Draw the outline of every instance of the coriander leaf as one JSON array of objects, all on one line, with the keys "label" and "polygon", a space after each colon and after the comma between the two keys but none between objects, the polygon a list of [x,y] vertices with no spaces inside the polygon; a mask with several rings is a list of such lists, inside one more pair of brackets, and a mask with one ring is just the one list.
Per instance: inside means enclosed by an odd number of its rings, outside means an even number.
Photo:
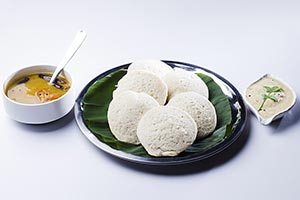
[{"label": "coriander leaf", "polygon": [[264,94],[261,95],[263,99],[264,100],[268,98],[268,95]]},{"label": "coriander leaf", "polygon": [[271,87],[267,86],[263,86],[267,93],[269,93],[273,92],[273,89]]},{"label": "coriander leaf", "polygon": [[278,102],[278,100],[275,96],[271,95],[270,95],[267,97],[275,102]]},{"label": "coriander leaf", "polygon": [[267,99],[269,99],[273,101],[274,102],[278,102],[278,100],[276,96],[275,96],[271,94],[276,94],[276,93],[284,91],[281,87],[277,86],[269,87],[271,86],[263,86],[264,90],[265,88],[266,93],[261,95],[263,100],[261,104],[258,109],[258,111],[261,111]]},{"label": "coriander leaf", "polygon": [[273,86],[272,88],[272,92],[279,92],[283,91],[283,89],[277,86]]}]

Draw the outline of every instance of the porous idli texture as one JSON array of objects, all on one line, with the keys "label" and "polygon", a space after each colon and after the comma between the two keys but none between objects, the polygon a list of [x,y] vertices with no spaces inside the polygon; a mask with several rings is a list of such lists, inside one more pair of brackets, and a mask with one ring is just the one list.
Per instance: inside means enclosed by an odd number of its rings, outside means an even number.
[{"label": "porous idli texture", "polygon": [[136,61],[129,65],[128,70],[129,73],[133,71],[140,70],[145,70],[153,73],[161,78],[167,74],[169,72],[173,71],[173,67],[172,69],[170,66],[163,62],[159,60],[139,60],[141,61]]},{"label": "porous idli texture", "polygon": [[176,71],[175,71],[167,73],[163,78],[164,82],[167,84],[168,88],[168,97],[169,101],[171,99],[178,94],[184,92],[193,91],[202,95],[207,98],[209,97],[209,93],[208,88],[202,79],[195,74],[194,73],[181,70],[179,71],[180,70]]},{"label": "porous idli texture", "polygon": [[160,105],[164,105],[166,101],[168,93],[168,89],[166,84],[163,81],[163,80],[156,75],[150,72],[143,70],[135,70],[134,72],[128,73],[120,79],[117,85],[117,89],[113,92],[113,98],[117,97],[119,95],[123,92],[128,90],[140,93],[145,93],[153,97]]},{"label": "porous idli texture", "polygon": [[108,115],[107,113],[109,127],[112,133],[118,140],[129,143],[136,144],[140,143],[137,136],[137,126],[143,114],[150,109],[154,107],[159,106],[158,102],[150,96],[144,93],[138,93],[130,91],[125,91],[116,98],[111,101],[108,108]]},{"label": "porous idli texture", "polygon": [[217,117],[215,109],[211,102],[205,97],[195,92],[184,92],[186,93],[181,93],[172,98],[168,103],[168,106],[173,106],[178,108],[188,113],[195,121],[197,125],[198,132],[197,134],[197,138],[202,138],[207,136],[212,133],[215,129],[217,124]]},{"label": "porous idli texture", "polygon": [[138,124],[137,135],[141,143],[146,150],[149,154],[156,157],[165,156],[175,156],[187,149],[193,143],[196,138],[197,132],[197,127],[195,122],[189,114],[175,107],[169,106],[159,106],[151,109],[144,114]]}]

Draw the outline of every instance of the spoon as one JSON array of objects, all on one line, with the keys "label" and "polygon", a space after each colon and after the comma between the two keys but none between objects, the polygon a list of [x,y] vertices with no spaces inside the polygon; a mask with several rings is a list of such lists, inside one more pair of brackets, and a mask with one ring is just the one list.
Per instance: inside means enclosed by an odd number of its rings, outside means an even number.
[{"label": "spoon", "polygon": [[68,50],[65,54],[65,55],[57,67],[52,76],[48,84],[53,85],[56,79],[65,66],[66,66],[75,54],[80,47],[84,41],[87,35],[85,31],[81,30],[77,33],[77,34],[71,45]]}]

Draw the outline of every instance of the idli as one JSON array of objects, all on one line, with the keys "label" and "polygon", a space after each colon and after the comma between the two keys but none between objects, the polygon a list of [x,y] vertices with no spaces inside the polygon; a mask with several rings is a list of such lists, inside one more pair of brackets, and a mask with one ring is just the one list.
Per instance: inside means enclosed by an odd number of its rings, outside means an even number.
[{"label": "idli", "polygon": [[193,143],[196,138],[197,132],[197,127],[195,122],[189,114],[175,107],[169,106],[159,106],[151,109],[144,114],[140,120],[138,124],[137,131],[137,135],[141,143],[146,150],[150,155],[158,157],[163,156],[175,156],[187,149]]},{"label": "idli", "polygon": [[216,127],[217,123],[217,117],[215,109],[211,102],[205,97],[195,92],[184,92],[186,93],[181,93],[172,98],[168,103],[168,106],[173,106],[178,108],[188,113],[195,121],[198,129],[197,138],[202,138],[208,135],[214,131]]},{"label": "idli", "polygon": [[132,73],[128,73],[120,79],[117,85],[117,89],[113,92],[113,96],[114,98],[121,94],[122,92],[130,90],[136,92],[140,93],[142,92],[147,94],[153,97],[160,105],[164,105],[166,101],[168,93],[168,89],[166,84],[156,75],[150,72],[143,70],[137,70],[135,71],[130,72]]},{"label": "idli", "polygon": [[129,143],[136,144],[140,143],[137,137],[137,126],[140,119],[145,112],[154,107],[159,105],[155,99],[148,95],[144,93],[138,93],[130,91],[125,91],[116,98],[111,101],[108,108],[108,114],[107,112],[108,122],[109,126],[112,133],[118,140]]},{"label": "idli", "polygon": [[167,85],[168,87],[168,99],[172,98],[178,94],[184,92],[193,91],[202,95],[207,98],[208,98],[209,94],[208,88],[202,79],[195,74],[191,72],[180,70],[181,71],[176,71],[170,72],[165,75],[163,79]]},{"label": "idli", "polygon": [[128,67],[128,71],[129,73],[136,70],[145,70],[153,73],[161,78],[166,74],[171,71],[173,71],[173,70],[170,66],[163,62],[159,60],[142,60],[134,62]]}]

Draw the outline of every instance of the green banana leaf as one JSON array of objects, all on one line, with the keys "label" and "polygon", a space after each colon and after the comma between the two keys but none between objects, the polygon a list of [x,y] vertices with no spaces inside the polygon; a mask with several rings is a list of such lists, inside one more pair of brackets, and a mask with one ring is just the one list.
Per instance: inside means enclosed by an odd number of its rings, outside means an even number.
[{"label": "green banana leaf", "polygon": [[[112,99],[112,93],[115,89],[118,82],[126,73],[126,70],[118,70],[96,81],[87,91],[83,98],[82,113],[84,122],[87,127],[100,141],[117,150],[138,156],[147,157],[151,157],[141,145],[136,145],[123,142],[116,139],[111,132],[107,120],[107,112],[109,104]],[[219,144],[227,138],[231,133],[231,125],[232,117],[230,103],[226,95],[222,91],[219,85],[210,77],[201,73],[196,74],[205,82],[209,89],[210,99],[216,110],[218,120],[216,130],[209,136],[203,139],[196,140],[193,145],[189,147],[186,151],[179,155],[180,156],[196,153],[202,153]]]}]

